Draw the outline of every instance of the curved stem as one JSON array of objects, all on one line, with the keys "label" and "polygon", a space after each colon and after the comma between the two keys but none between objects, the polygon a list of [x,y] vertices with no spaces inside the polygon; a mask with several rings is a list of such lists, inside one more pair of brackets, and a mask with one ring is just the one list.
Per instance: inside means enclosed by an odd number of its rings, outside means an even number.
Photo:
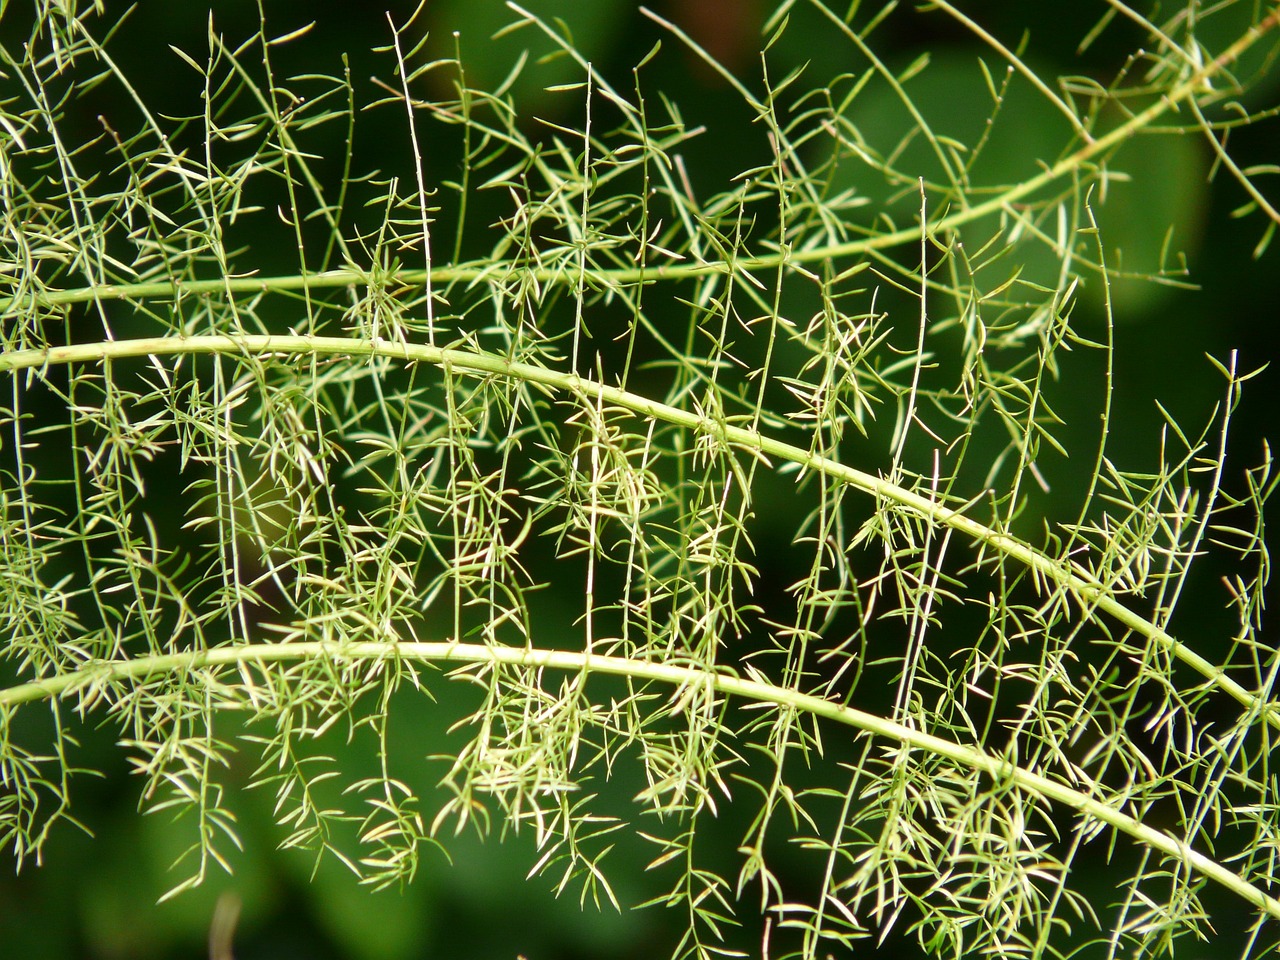
[{"label": "curved stem", "polygon": [[1047,588],[1050,583],[1074,596],[1086,615],[1098,609],[1179,659],[1247,709],[1264,717],[1274,727],[1280,730],[1280,705],[1266,703],[1156,624],[1123,606],[1083,565],[1060,561],[1011,536],[967,516],[963,508],[953,509],[886,480],[786,442],[574,375],[487,354],[382,340],[356,340],[338,337],[243,335],[144,338],[0,353],[0,372],[42,368],[54,364],[91,363],[109,359],[182,354],[380,356],[434,364],[457,369],[525,380],[630,410],[637,415],[678,425],[759,455],[790,461],[934,520],[1025,564]]},{"label": "curved stem", "polygon": [[[1280,6],[1237,39],[1230,47],[1195,71],[1165,95],[1106,134],[1086,143],[1047,169],[980,204],[965,207],[930,224],[933,234],[944,234],[1002,210],[1080,169],[1096,157],[1128,140],[1205,89],[1205,84],[1227,68],[1280,22]],[[225,277],[212,280],[162,281],[103,285],[30,294],[20,298],[23,302],[49,306],[122,299],[172,298],[183,292],[193,294],[246,293],[344,287],[368,283],[368,273],[354,266],[317,273],[270,277]],[[818,263],[861,255],[919,240],[920,226],[912,226],[853,241],[733,260],[680,264],[647,263],[633,268],[593,268],[592,275],[605,282],[624,283],[682,279],[720,273],[770,271],[784,265]],[[467,283],[493,276],[492,264],[463,264],[397,271],[384,277],[390,283],[422,287],[429,277],[437,287],[456,282]],[[520,267],[519,271],[545,284],[578,279],[578,274],[555,268]],[[0,313],[11,311],[19,297],[0,298]]]},{"label": "curved stem", "polygon": [[88,664],[73,673],[0,690],[0,707],[71,695],[81,688],[130,681],[144,683],[154,676],[220,666],[326,658],[339,661],[378,660],[395,657],[422,661],[504,665],[610,674],[683,686],[706,685],[725,695],[792,708],[941,756],[983,773],[999,784],[1010,784],[1055,801],[1182,862],[1204,876],[1218,882],[1270,916],[1280,919],[1280,901],[1182,841],[1082,792],[972,746],[966,746],[857,709],[770,684],[697,668],[579,652],[444,642],[349,643],[306,641],[270,644],[248,644],[172,654],[146,656],[127,661]]}]

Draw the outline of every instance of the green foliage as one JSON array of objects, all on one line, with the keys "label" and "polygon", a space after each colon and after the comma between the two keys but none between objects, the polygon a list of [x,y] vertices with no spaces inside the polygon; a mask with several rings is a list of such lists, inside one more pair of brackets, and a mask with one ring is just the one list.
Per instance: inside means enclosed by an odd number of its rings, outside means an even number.
[{"label": "green foliage", "polygon": [[[1270,763],[1278,657],[1261,630],[1268,557],[1261,516],[1275,485],[1269,451],[1244,472],[1226,466],[1229,430],[1250,370],[1234,355],[1209,359],[1223,399],[1193,428],[1164,412],[1157,458],[1143,463],[1109,437],[1129,415],[1114,399],[1115,315],[1190,284],[1180,245],[1193,243],[1209,165],[1264,223],[1259,256],[1280,219],[1251,169],[1232,160],[1228,135],[1270,115],[1250,98],[1272,69],[1279,13],[1227,2],[1144,15],[1115,2],[1081,45],[1133,41],[1105,75],[1051,77],[1023,49],[942,0],[916,12],[795,1],[767,16],[758,61],[730,71],[678,25],[648,11],[631,26],[659,42],[614,76],[583,57],[567,24],[511,6],[501,40],[533,55],[470,72],[465,36],[446,49],[412,20],[389,30],[375,86],[318,71],[292,26],[225,38],[211,19],[203,48],[156,49],[166,81],[145,91],[113,56],[113,23],[99,4],[0,5],[0,194],[2,648],[0,838],[17,869],[34,870],[47,844],[76,824],[82,740],[105,728],[135,775],[141,806],[184,830],[167,899],[232,866],[245,841],[310,851],[321,885],[336,861],[374,888],[422,882],[479,834],[515,843],[544,890],[594,911],[651,907],[674,955],[844,956],[894,932],[941,957],[1166,956],[1180,939],[1238,926],[1244,956],[1272,953],[1280,801]],[[702,72],[720,124],[750,136],[729,178],[709,158],[723,132],[692,121],[659,80],[682,60]],[[979,44],[901,62],[881,36],[902,18],[960,32]],[[581,25],[594,44],[626,32],[599,14]],[[805,63],[797,34],[831,43]],[[244,811],[270,812],[275,832],[248,825]],[[1204,624],[1196,609],[1226,604],[1228,616]]]}]

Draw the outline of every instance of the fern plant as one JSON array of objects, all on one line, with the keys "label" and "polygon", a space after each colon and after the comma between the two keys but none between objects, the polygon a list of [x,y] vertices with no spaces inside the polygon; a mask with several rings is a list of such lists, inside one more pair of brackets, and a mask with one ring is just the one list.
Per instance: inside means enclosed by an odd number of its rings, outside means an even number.
[{"label": "fern plant", "polygon": [[[243,834],[242,794],[267,798],[279,845],[338,860],[379,889],[441,869],[464,833],[525,839],[538,889],[604,911],[649,905],[673,955],[852,956],[893,934],[941,957],[1161,956],[1226,928],[1243,957],[1273,952],[1279,819],[1274,772],[1276,649],[1261,630],[1269,557],[1261,518],[1275,481],[1265,447],[1243,471],[1225,463],[1232,419],[1252,370],[1249,357],[1209,357],[1223,399],[1192,427],[1167,412],[1149,463],[1109,437],[1127,413],[1114,402],[1115,315],[1146,283],[1174,295],[1192,281],[1163,222],[1122,250],[1148,224],[1116,215],[1116,194],[1150,156],[1196,143],[1262,226],[1260,257],[1280,220],[1256,168],[1232,159],[1229,136],[1274,113],[1249,98],[1272,74],[1280,12],[1245,3],[1105,8],[1081,45],[1135,41],[1106,76],[1044,76],[1021,44],[944,0],[917,11],[787,0],[764,20],[755,62],[731,71],[679,25],[647,10],[634,23],[661,40],[614,76],[581,54],[567,25],[511,4],[501,37],[532,50],[489,88],[471,77],[484,38],[429,39],[415,16],[389,26],[377,81],[279,65],[309,42],[296,23],[226,37],[211,18],[204,47],[155,48],[166,79],[155,105],[117,58],[106,4],[0,4],[2,485],[3,687],[0,691],[0,837],[15,868],[33,871],[52,837],[77,825],[80,739],[105,728],[132,769],[142,810],[177,819],[190,838],[166,899],[231,866]],[[650,77],[684,59],[753,138],[734,177],[710,184],[697,159],[718,142]],[[903,17],[967,35],[976,45],[941,74],[952,95],[922,96],[940,65],[890,56],[881,39]],[[364,124],[373,124],[378,170],[359,170]],[[841,54],[804,63],[803,39],[819,36]],[[1191,605],[1227,608],[1206,630]]]}]

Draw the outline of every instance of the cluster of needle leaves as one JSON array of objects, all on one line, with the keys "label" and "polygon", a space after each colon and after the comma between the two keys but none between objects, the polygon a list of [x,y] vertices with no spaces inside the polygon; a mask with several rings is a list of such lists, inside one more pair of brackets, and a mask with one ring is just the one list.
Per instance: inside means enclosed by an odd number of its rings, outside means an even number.
[{"label": "cluster of needle leaves", "polygon": [[[236,796],[245,788],[269,795],[281,845],[337,857],[375,887],[441,868],[457,831],[529,835],[550,891],[621,910],[617,872],[648,867],[652,909],[671,912],[676,956],[731,954],[740,923],[765,955],[817,958],[894,931],[943,957],[1157,956],[1215,929],[1205,891],[1225,891],[1249,957],[1273,951],[1280,799],[1269,763],[1280,719],[1273,695],[1280,658],[1260,630],[1269,561],[1260,517],[1275,482],[1268,453],[1248,471],[1226,467],[1227,434],[1250,370],[1233,355],[1212,360],[1223,401],[1194,428],[1166,418],[1156,462],[1137,465],[1111,446],[1112,284],[1128,280],[1097,217],[1135,139],[1198,137],[1263,229],[1260,255],[1280,219],[1252,170],[1231,160],[1229,133],[1264,118],[1247,93],[1273,67],[1280,13],[1243,2],[1160,7],[1157,21],[1115,0],[1085,42],[1120,31],[1136,42],[1109,77],[1041,77],[1012,45],[943,0],[916,11],[787,0],[764,22],[756,67],[730,73],[676,24],[642,13],[663,41],[622,76],[603,75],[576,50],[567,27],[512,6],[510,35],[572,70],[537,102],[560,104],[552,120],[522,110],[539,58],[520,59],[496,90],[470,84],[465,39],[443,56],[413,20],[389,27],[376,83],[277,66],[307,45],[306,29],[223,37],[214,10],[204,48],[157,49],[172,80],[165,105],[153,107],[115,57],[105,3],[0,2],[0,549],[0,843],[18,868],[34,869],[50,833],[75,823],[79,729],[106,727],[133,769],[143,810],[181,818],[191,838],[170,896],[229,865],[239,841]],[[894,63],[877,52],[885,22],[933,17],[975,38],[973,97],[986,122],[958,130],[912,92],[929,59]],[[648,76],[668,57],[686,58],[733,95],[756,140],[736,176],[710,189],[690,164],[707,137]],[[1037,163],[1015,171],[995,157],[1005,104],[1025,95],[1050,116],[1057,141]],[[828,77],[781,54],[801,20],[844,45],[846,72]],[[407,753],[396,720],[412,698],[442,698],[461,712]],[[1096,395],[1094,432],[1065,434],[1065,368]],[[1231,616],[1217,635],[1179,633],[1185,606],[1226,603]],[[378,171],[357,169],[363,123],[397,131]],[[869,101],[892,105],[897,125],[863,125]],[[1191,579],[1204,562],[1226,571],[1217,584]]]}]

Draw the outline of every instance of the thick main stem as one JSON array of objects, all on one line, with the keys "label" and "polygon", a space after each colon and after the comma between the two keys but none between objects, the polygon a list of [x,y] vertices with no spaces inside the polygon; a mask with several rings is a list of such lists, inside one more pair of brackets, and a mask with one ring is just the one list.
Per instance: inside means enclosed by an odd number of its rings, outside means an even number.
[{"label": "thick main stem", "polygon": [[454,369],[521,379],[629,410],[637,415],[675,424],[743,449],[795,463],[927,517],[1023,563],[1034,571],[1038,582],[1068,592],[1087,614],[1098,609],[1152,643],[1160,646],[1252,712],[1257,711],[1271,725],[1280,730],[1280,705],[1265,704],[1220,669],[1152,622],[1123,606],[1086,568],[1047,556],[1028,544],[942,504],[873,475],[783,441],[692,413],[627,391],[569,374],[488,354],[382,340],[360,340],[334,337],[245,335],[236,337],[222,336],[166,337],[92,343],[0,354],[0,372],[42,368],[54,364],[91,363],[109,359],[177,354],[379,356],[440,365]]}]

